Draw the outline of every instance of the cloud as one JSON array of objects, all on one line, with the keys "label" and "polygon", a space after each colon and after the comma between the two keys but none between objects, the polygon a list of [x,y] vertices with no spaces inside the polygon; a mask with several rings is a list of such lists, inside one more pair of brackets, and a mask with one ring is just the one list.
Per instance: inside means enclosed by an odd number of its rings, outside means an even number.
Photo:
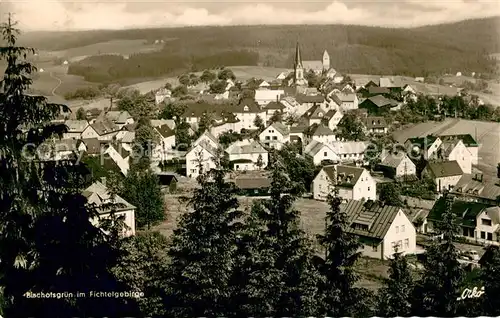
[{"label": "cloud", "polygon": [[354,0],[316,1],[312,3],[305,0],[278,0],[262,3],[247,0],[191,1],[159,1],[150,0],[118,1],[76,0],[72,1],[42,0],[14,0],[10,2],[0,2],[0,13],[14,12],[16,20],[20,20],[20,27],[25,30],[121,29],[125,28],[146,27],[217,25],[293,24],[352,24],[394,27],[407,27],[458,21],[470,18],[477,18],[500,15],[500,2],[496,0],[433,0],[401,0],[361,2]]}]

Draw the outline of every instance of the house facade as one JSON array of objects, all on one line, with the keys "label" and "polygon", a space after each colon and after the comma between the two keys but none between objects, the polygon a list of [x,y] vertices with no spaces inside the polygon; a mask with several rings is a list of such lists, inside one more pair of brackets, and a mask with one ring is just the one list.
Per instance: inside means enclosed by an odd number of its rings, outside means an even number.
[{"label": "house facade", "polygon": [[379,166],[381,167],[387,177],[396,179],[400,179],[409,176],[416,176],[416,165],[408,156],[404,151],[394,153],[389,153],[385,154]]},{"label": "house facade", "polygon": [[234,170],[239,171],[247,171],[260,170],[264,169],[267,165],[269,160],[268,151],[257,141],[253,141],[246,139],[247,140],[238,141],[229,146],[225,151],[229,156],[229,160],[232,165]]},{"label": "house facade", "polygon": [[367,144],[365,142],[359,141],[358,142],[352,141],[345,142],[341,141],[334,141],[329,144],[333,151],[338,155],[341,162],[344,163],[354,162],[359,163],[364,163],[364,155],[367,148]]},{"label": "house facade", "polygon": [[304,149],[304,154],[312,158],[315,165],[320,165],[323,161],[339,162],[339,157],[328,145],[318,141],[312,140]]},{"label": "house facade", "polygon": [[65,124],[67,126],[68,130],[67,132],[63,134],[63,139],[75,139],[77,140],[82,138],[82,135],[85,130],[89,125],[88,121],[86,120],[67,120],[66,119]]},{"label": "house facade", "polygon": [[343,208],[348,217],[349,226],[349,232],[359,237],[360,242],[362,245],[359,251],[364,256],[380,259],[391,259],[396,252],[406,255],[417,253],[416,242],[416,232],[415,228],[410,220],[402,209],[398,207],[382,205],[378,202],[369,201],[367,202],[352,200]]},{"label": "house facade", "polygon": [[339,165],[324,166],[313,181],[312,188],[313,198],[317,200],[326,200],[328,195],[332,192],[333,189],[337,189],[339,197],[345,200],[376,200],[376,182],[370,174],[368,170],[356,167]]},{"label": "house facade", "polygon": [[122,235],[127,236],[135,235],[135,207],[116,194],[113,199],[106,186],[106,185],[101,182],[96,182],[84,190],[83,194],[87,199],[88,204],[95,204],[98,208],[99,216],[91,220],[92,224],[99,226],[101,220],[105,219],[110,217],[112,211],[104,207],[104,205],[113,204],[121,205],[121,207],[117,207],[114,212],[114,216],[123,218],[124,224]]},{"label": "house facade", "polygon": [[436,191],[440,192],[452,190],[459,181],[463,175],[463,171],[461,169],[459,164],[455,161],[447,161],[445,162],[429,162],[422,172],[422,175],[433,179],[436,186]]},{"label": "house facade", "polygon": [[469,134],[459,134],[455,135],[443,135],[439,136],[441,140],[446,141],[460,139],[467,149],[471,155],[471,159],[472,165],[477,165],[478,163],[479,154],[478,153],[479,149],[479,145],[477,141]]},{"label": "house facade", "polygon": [[290,131],[287,126],[277,122],[270,125],[263,131],[259,134],[259,138],[261,142],[268,147],[277,149],[281,149],[284,144],[290,141]]},{"label": "house facade", "polygon": [[461,168],[464,174],[472,174],[472,155],[459,138],[455,140],[444,141],[441,146],[438,150],[438,158],[443,159],[449,161],[457,161]]},{"label": "house facade", "polygon": [[216,168],[216,156],[217,154],[216,149],[211,146],[209,142],[202,141],[195,145],[187,152],[186,157],[186,175],[190,178],[196,179],[200,174],[211,170]]}]

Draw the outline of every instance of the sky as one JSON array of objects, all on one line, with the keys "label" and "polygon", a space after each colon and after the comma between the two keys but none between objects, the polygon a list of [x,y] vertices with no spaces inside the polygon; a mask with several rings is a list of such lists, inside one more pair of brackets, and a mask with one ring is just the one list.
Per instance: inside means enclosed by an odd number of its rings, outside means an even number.
[{"label": "sky", "polygon": [[292,24],[350,24],[392,27],[409,27],[458,21],[466,19],[487,17],[500,15],[500,0],[363,0],[277,0],[264,2],[243,0],[221,0],[217,1],[203,0],[192,1],[148,0],[71,0],[0,0],[0,14],[4,20],[7,12],[13,12],[20,28],[25,31],[83,30],[96,29],[117,29],[178,26],[221,25]]}]

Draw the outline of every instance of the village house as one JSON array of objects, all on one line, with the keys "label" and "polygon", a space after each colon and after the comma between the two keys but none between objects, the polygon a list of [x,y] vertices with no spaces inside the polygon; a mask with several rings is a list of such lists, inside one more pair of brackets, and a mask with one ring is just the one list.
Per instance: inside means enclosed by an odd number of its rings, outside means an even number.
[{"label": "village house", "polygon": [[310,108],[307,112],[303,114],[301,118],[301,122],[305,125],[310,126],[315,124],[319,125],[323,120],[327,112],[319,105],[315,105]]},{"label": "village house", "polygon": [[135,132],[127,131],[121,131],[117,134],[116,141],[120,143],[121,147],[130,152],[132,152],[133,147],[135,142]]},{"label": "village house", "polygon": [[[130,236],[135,235],[135,207],[117,195],[112,196],[105,184],[105,180],[104,183],[100,182],[96,182],[83,191],[83,195],[86,197],[88,205],[94,205],[98,207],[99,216],[91,220],[94,225],[99,226],[100,221],[110,217],[113,212],[115,217],[122,217],[124,223],[123,236]],[[108,205],[114,205],[112,210]]]},{"label": "village house", "polygon": [[451,193],[462,200],[466,201],[470,201],[493,205],[498,205],[500,202],[500,182],[495,179],[485,179],[481,173],[477,173],[475,174],[463,175],[452,190]]},{"label": "village house", "polygon": [[68,131],[63,134],[63,139],[75,139],[77,140],[82,138],[82,134],[84,131],[89,125],[88,121],[86,120],[67,120],[63,123],[67,126]]},{"label": "village house", "polygon": [[411,138],[407,139],[404,144],[406,149],[410,150],[412,156],[418,155],[423,156],[424,159],[427,160],[435,158],[438,150],[442,143],[442,140],[438,137],[432,135],[428,135],[424,137]]},{"label": "village house", "polygon": [[158,105],[165,101],[166,99],[170,99],[172,94],[172,92],[168,89],[164,88],[160,88],[155,94],[155,101],[156,105]]},{"label": "village house", "polygon": [[340,104],[341,109],[346,110],[351,110],[358,109],[359,105],[359,101],[357,95],[353,93],[341,93],[336,95],[341,102],[341,106]]},{"label": "village house", "polygon": [[255,94],[254,98],[256,103],[261,106],[265,106],[271,102],[276,101],[281,99],[281,96],[285,94],[284,90],[277,90],[261,89],[257,89],[256,91],[255,89]]},{"label": "village house", "polygon": [[326,101],[323,95],[312,95],[298,94],[294,97],[298,104],[299,104],[303,107],[305,107],[308,109],[312,108],[313,106],[317,106],[324,107]]},{"label": "village house", "polygon": [[120,130],[120,128],[109,119],[105,117],[98,117],[94,123],[86,127],[82,134],[82,139],[96,138],[100,140],[106,140],[111,141],[117,135]]},{"label": "village house", "polygon": [[193,145],[192,145],[191,149],[186,153],[186,175],[190,178],[196,179],[200,174],[211,170],[216,168],[217,153],[218,149],[214,147],[206,140],[203,140]]},{"label": "village house", "polygon": [[460,139],[463,143],[471,155],[471,159],[472,165],[477,165],[479,156],[478,152],[479,148],[479,145],[475,139],[469,134],[459,134],[455,135],[442,135],[438,137],[443,141],[443,142],[458,139]]},{"label": "village house", "polygon": [[112,144],[108,144],[104,146],[103,151],[104,157],[103,155],[103,160],[110,160],[114,161],[119,168],[122,174],[126,176],[129,170],[130,166],[131,153],[119,145],[120,144],[113,143]]},{"label": "village house", "polygon": [[89,156],[98,156],[104,153],[105,146],[111,142],[109,141],[101,141],[96,138],[92,138],[88,139],[82,139],[81,142],[85,144],[86,151],[84,152]]},{"label": "village house", "polygon": [[414,162],[409,158],[405,151],[399,151],[401,152],[384,153],[379,168],[383,171],[385,176],[390,178],[397,179],[408,177],[412,178],[416,176],[416,166]]},{"label": "village house", "polygon": [[[256,117],[258,116],[264,121],[266,117],[266,111],[262,109],[256,102],[250,99],[245,99],[240,101],[238,105],[234,107],[234,111],[233,112],[236,117],[241,121],[242,129],[247,129],[251,130],[258,129],[254,123]],[[263,105],[270,103],[268,102]]]},{"label": "village house", "polygon": [[169,155],[176,146],[181,146],[176,144],[175,134],[174,130],[170,129],[168,125],[164,125],[159,127],[155,127],[154,129],[157,133],[159,139],[158,144],[153,151],[154,155],[155,161],[164,161],[170,159]]},{"label": "village house", "polygon": [[285,105],[278,101],[274,101],[265,105],[264,109],[266,113],[264,118],[265,122],[269,122],[276,112],[280,114],[283,114],[285,109]]},{"label": "village house", "polygon": [[429,162],[422,172],[422,176],[431,177],[436,185],[436,191],[441,192],[451,190],[458,182],[462,176],[463,172],[459,164],[455,161],[447,161],[443,162]]},{"label": "village house", "polygon": [[[487,245],[500,245],[500,207],[476,202],[465,201],[454,199],[451,205],[451,210],[455,217],[456,225],[460,226],[460,230],[459,235],[468,240],[477,243]],[[438,199],[429,213],[426,220],[426,233],[435,233],[437,224],[443,221],[442,216],[445,211],[446,205],[445,198],[443,197]]]},{"label": "village house", "polygon": [[281,72],[281,73],[277,75],[276,79],[279,80],[285,80],[288,76],[290,72],[286,71],[288,72]]},{"label": "village house", "polygon": [[347,163],[351,162],[359,164],[364,164],[364,156],[367,146],[366,142],[360,141],[350,141],[344,142],[340,141],[336,141],[329,144],[332,150],[338,155],[341,162],[343,163]]},{"label": "village house", "polygon": [[268,155],[268,151],[257,141],[253,141],[246,139],[241,141],[238,141],[229,146],[225,151],[229,156],[229,160],[234,170],[238,171],[242,170],[245,171],[260,170],[266,167],[269,160]]},{"label": "village house", "polygon": [[39,159],[44,160],[56,160],[54,161],[66,160],[74,158],[80,158],[80,155],[87,151],[87,147],[81,140],[71,139],[49,139],[37,147],[37,152]]},{"label": "village house", "polygon": [[309,128],[308,137],[311,139],[320,142],[328,144],[335,141],[336,140],[336,136],[334,132],[329,128],[323,124],[314,124]]},{"label": "village house", "polygon": [[259,134],[259,138],[262,143],[268,147],[277,149],[281,149],[284,144],[290,141],[290,131],[288,127],[281,123],[275,122],[270,125]]},{"label": "village house", "polygon": [[368,98],[359,104],[359,108],[366,109],[369,114],[378,115],[387,113],[392,110],[399,110],[399,104],[397,101],[387,98],[382,95],[377,95]]},{"label": "village house", "polygon": [[388,126],[387,122],[385,118],[380,116],[367,116],[363,121],[364,126],[365,128],[366,134],[371,135],[375,135],[384,134],[388,133]]},{"label": "village house", "polygon": [[128,111],[108,111],[105,115],[107,118],[117,125],[119,129],[126,125],[135,123],[133,118],[129,113]]},{"label": "village house", "polygon": [[324,116],[324,120],[323,121],[327,126],[330,130],[334,131],[336,130],[338,125],[342,119],[343,118],[343,114],[340,110],[336,110],[332,109],[327,112]]},{"label": "village house", "polygon": [[210,132],[213,136],[217,138],[221,135],[228,132],[234,132],[239,133],[243,127],[241,121],[235,116],[228,116],[226,117],[225,117],[223,122],[219,123],[215,123],[211,128],[210,126]]},{"label": "village house", "polygon": [[437,151],[437,157],[442,160],[449,161],[457,161],[461,168],[464,174],[471,174],[472,170],[472,156],[468,150],[460,139],[456,139],[452,140],[443,141],[440,147]]},{"label": "village house", "polygon": [[417,253],[416,242],[416,230],[412,223],[405,213],[401,208],[392,206],[382,205],[378,202],[369,201],[367,202],[352,200],[342,210],[347,214],[349,226],[349,232],[359,237],[362,245],[360,251],[363,256],[380,259],[391,259],[396,252],[405,255]]},{"label": "village house", "polygon": [[309,127],[305,125],[301,124],[303,125],[293,126],[289,127],[290,133],[290,142],[300,142],[304,145],[311,141],[307,134],[309,131]]},{"label": "village house", "polygon": [[171,119],[151,119],[151,125],[154,129],[154,127],[159,127],[165,125],[167,125],[171,130],[175,129],[176,125],[175,120]]},{"label": "village house", "polygon": [[338,196],[344,200],[376,200],[376,182],[367,170],[363,168],[340,165],[329,165],[322,168],[313,181],[312,186],[313,198],[317,200],[326,200],[328,195],[335,189],[338,190]]},{"label": "village house", "polygon": [[339,159],[338,155],[326,144],[315,140],[310,141],[304,149],[304,155],[309,156],[312,158],[315,165],[320,165],[324,162],[338,163]]}]

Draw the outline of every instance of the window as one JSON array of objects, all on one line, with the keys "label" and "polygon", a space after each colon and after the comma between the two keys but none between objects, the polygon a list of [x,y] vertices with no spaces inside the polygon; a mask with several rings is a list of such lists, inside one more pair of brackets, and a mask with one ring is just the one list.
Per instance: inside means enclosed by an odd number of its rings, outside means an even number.
[{"label": "window", "polygon": [[270,136],[266,136],[265,139],[266,140],[270,140]]},{"label": "window", "polygon": [[402,248],[403,244],[402,246],[402,240],[399,240],[397,244],[398,248]]},{"label": "window", "polygon": [[239,165],[234,166],[237,168],[235,169],[239,169]]},{"label": "window", "polygon": [[409,239],[407,239],[409,238],[405,239],[404,243],[405,249],[409,249]]},{"label": "window", "polygon": [[487,235],[487,240],[492,241],[493,240],[492,233],[486,233]]},{"label": "window", "polygon": [[249,110],[248,106],[244,106],[244,111],[248,111]]},{"label": "window", "polygon": [[396,226],[396,233],[399,233],[399,226]]},{"label": "window", "polygon": [[405,232],[405,227],[403,224],[401,227],[401,231],[402,233]]},{"label": "window", "polygon": [[272,140],[273,138],[273,140],[277,140],[277,136],[273,136]]},{"label": "window", "polygon": [[378,250],[378,246],[374,244],[373,246],[372,244],[372,250],[373,252],[377,252]]},{"label": "window", "polygon": [[481,232],[480,237],[482,238],[480,239],[485,239],[486,237],[486,232],[482,231]]},{"label": "window", "polygon": [[490,226],[492,225],[492,221],[487,219],[481,219],[481,224],[486,226]]},{"label": "window", "polygon": [[324,156],[326,157],[327,156],[327,152],[324,152]]},{"label": "window", "polygon": [[368,187],[367,190],[370,191],[370,187]]}]

